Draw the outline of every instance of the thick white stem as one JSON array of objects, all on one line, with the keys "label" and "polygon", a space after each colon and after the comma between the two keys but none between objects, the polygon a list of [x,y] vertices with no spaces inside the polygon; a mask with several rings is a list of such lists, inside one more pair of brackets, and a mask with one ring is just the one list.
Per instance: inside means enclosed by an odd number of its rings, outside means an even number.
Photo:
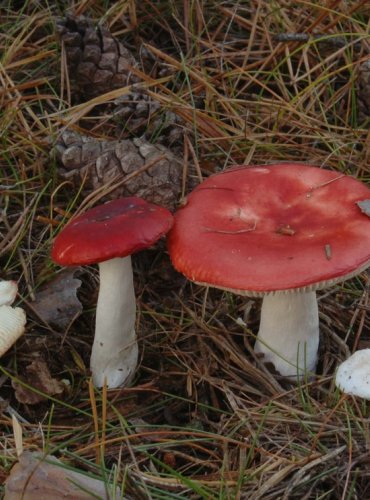
[{"label": "thick white stem", "polygon": [[276,369],[281,375],[293,378],[302,378],[308,372],[315,372],[319,339],[319,324],[317,300],[315,292],[287,293],[278,293],[264,297],[262,305],[260,327],[255,346],[255,352],[264,354],[264,361],[273,363]]},{"label": "thick white stem", "polygon": [[131,260],[130,256],[123,258],[117,258],[106,261],[99,264],[100,274],[100,285],[96,313],[96,328],[90,364],[94,386],[102,387],[105,380],[108,388],[115,388],[129,383],[137,365],[138,349],[135,331],[136,307]]}]

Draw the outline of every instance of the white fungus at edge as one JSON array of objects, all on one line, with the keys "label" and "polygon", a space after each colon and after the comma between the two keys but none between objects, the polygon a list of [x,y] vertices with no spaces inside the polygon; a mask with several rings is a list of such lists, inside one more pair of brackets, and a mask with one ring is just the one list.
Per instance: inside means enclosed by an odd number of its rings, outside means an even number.
[{"label": "white fungus at edge", "polygon": [[338,367],[335,378],[335,383],[338,388],[345,393],[361,397],[366,399],[370,399],[370,349],[365,349],[357,351],[346,360]]}]

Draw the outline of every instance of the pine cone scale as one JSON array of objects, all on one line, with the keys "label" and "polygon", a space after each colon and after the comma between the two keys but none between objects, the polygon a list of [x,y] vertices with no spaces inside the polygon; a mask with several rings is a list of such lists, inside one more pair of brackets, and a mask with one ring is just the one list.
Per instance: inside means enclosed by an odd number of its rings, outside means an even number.
[{"label": "pine cone scale", "polygon": [[99,63],[101,56],[101,51],[99,47],[98,46],[90,44],[85,46],[83,54],[83,57],[86,62],[90,62],[96,65]]},{"label": "pine cone scale", "polygon": [[116,53],[112,53],[110,52],[108,53],[102,54],[99,63],[99,68],[104,70],[108,70],[112,72],[112,76],[117,70],[117,67],[118,57]]}]

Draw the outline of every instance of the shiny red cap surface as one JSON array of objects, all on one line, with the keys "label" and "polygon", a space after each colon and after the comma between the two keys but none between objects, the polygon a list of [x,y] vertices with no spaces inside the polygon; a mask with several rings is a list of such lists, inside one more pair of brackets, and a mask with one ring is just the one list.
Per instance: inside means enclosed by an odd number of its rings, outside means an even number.
[{"label": "shiny red cap surface", "polygon": [[339,173],[303,164],[286,163],[264,166],[240,166],[211,176],[202,183],[189,195],[186,205],[176,213],[174,225],[168,236],[168,243],[171,259],[176,269],[193,281],[225,289],[260,295],[269,292],[297,289],[311,289],[320,288],[355,275],[370,264],[370,218],[360,210],[357,202],[370,198],[370,191],[367,186],[351,177]]},{"label": "shiny red cap surface", "polygon": [[80,265],[97,263],[114,258],[127,256],[153,245],[160,237],[168,232],[173,222],[173,216],[167,209],[147,202],[141,198],[133,197],[128,197],[115,200],[95,207],[72,219],[59,234],[55,239],[51,254],[53,260],[62,265]]}]

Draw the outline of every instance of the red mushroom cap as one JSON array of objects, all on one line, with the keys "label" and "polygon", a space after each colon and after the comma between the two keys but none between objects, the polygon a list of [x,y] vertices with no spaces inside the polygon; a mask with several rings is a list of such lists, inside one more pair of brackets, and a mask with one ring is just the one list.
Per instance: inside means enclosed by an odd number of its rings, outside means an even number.
[{"label": "red mushroom cap", "polygon": [[176,213],[174,225],[168,236],[168,245],[173,265],[188,278],[196,282],[251,295],[262,295],[269,292],[303,289],[312,290],[346,279],[364,270],[370,263],[370,218],[360,210],[357,202],[370,198],[370,190],[363,184],[351,177],[340,173],[302,164],[286,163],[266,166],[241,166],[213,175],[203,182],[189,195],[186,205]]},{"label": "red mushroom cap", "polygon": [[127,197],[109,202],[91,209],[71,220],[55,239],[51,254],[53,260],[62,265],[80,265],[97,263],[118,257],[124,257],[148,247],[155,243],[160,237],[168,232],[173,222],[173,216],[167,209],[147,202],[141,198],[133,197]]}]

